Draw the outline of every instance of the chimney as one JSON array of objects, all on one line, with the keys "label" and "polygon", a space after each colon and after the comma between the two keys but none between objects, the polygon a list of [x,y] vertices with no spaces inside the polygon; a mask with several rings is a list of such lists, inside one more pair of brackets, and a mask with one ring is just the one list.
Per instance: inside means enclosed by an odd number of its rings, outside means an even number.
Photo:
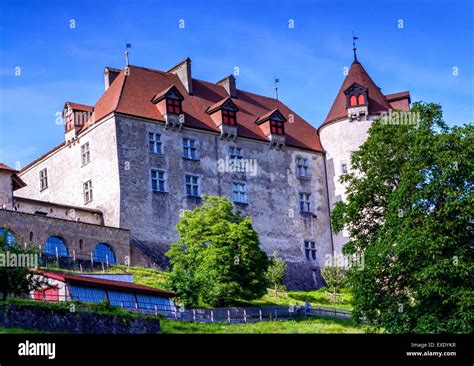
[{"label": "chimney", "polygon": [[217,82],[218,85],[222,85],[230,97],[235,98],[237,98],[237,95],[236,82],[235,78],[232,74]]},{"label": "chimney", "polygon": [[105,67],[104,74],[104,78],[105,90],[107,90],[113,82],[120,72],[120,70],[109,67]]},{"label": "chimney", "polygon": [[177,75],[180,80],[190,95],[193,95],[192,82],[191,64],[191,60],[188,56],[185,60],[168,70],[168,72]]}]

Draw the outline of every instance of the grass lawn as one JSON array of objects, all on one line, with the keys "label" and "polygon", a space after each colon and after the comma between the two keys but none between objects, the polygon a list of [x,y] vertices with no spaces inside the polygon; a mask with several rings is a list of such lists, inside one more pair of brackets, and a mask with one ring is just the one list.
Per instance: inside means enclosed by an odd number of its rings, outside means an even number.
[{"label": "grass lawn", "polygon": [[243,324],[207,323],[184,322],[168,320],[166,319],[161,320],[162,331],[166,334],[210,334],[214,333],[225,334],[293,334],[299,333],[301,334],[334,333],[363,333],[367,330],[365,325],[355,325],[349,321],[336,319],[318,318],[312,318],[310,319],[271,321]]},{"label": "grass lawn", "polygon": [[41,331],[37,330],[33,330],[18,328],[12,328],[0,327],[0,334],[46,334],[50,332]]}]

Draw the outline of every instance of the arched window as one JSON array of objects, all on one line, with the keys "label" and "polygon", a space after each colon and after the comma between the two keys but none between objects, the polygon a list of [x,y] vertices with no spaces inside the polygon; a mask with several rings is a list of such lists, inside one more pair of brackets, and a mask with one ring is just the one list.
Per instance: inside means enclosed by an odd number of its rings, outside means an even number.
[{"label": "arched window", "polygon": [[357,100],[356,96],[352,95],[350,98],[350,106],[354,106],[357,105]]},{"label": "arched window", "polygon": [[66,257],[70,254],[68,254],[68,249],[64,241],[60,237],[54,236],[52,236],[47,239],[44,250],[46,254],[54,255],[58,254],[57,255],[62,257]]},{"label": "arched window", "polygon": [[98,243],[95,247],[93,253],[93,257],[94,261],[101,262],[107,262],[110,264],[115,264],[116,260],[115,255],[112,249],[108,244],[104,243]]},{"label": "arched window", "polygon": [[13,246],[16,241],[15,235],[9,230],[5,228],[0,228],[0,236],[5,236],[6,240],[7,246]]},{"label": "arched window", "polygon": [[29,237],[31,242],[33,239],[33,232],[30,232],[30,233]]},{"label": "arched window", "polygon": [[359,105],[364,105],[365,103],[365,99],[363,94],[359,94],[357,98],[358,104]]}]

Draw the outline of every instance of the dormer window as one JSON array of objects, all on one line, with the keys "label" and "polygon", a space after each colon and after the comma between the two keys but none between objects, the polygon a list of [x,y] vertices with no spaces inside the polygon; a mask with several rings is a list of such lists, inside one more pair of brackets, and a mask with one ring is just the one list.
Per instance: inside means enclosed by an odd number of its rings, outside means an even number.
[{"label": "dormer window", "polygon": [[163,117],[165,122],[165,127],[169,127],[174,128],[176,127],[181,128],[184,123],[184,117],[182,106],[182,102],[184,98],[177,88],[176,86],[172,85],[160,93],[154,96],[151,101],[157,108]]},{"label": "dormer window", "polygon": [[357,97],[354,95],[350,96],[350,107],[363,106],[365,105],[365,97],[363,94],[359,94]]},{"label": "dormer window", "polygon": [[235,104],[230,97],[228,97],[212,105],[208,108],[207,113],[212,119],[216,126],[220,129],[222,138],[233,139],[237,138],[237,119],[236,115],[239,110]]},{"label": "dormer window", "polygon": [[367,106],[367,89],[355,83],[354,83],[347,89],[345,91],[347,102],[347,108],[355,108],[363,106]]},{"label": "dormer window", "polygon": [[270,121],[271,133],[273,134],[280,135],[284,135],[284,130],[283,121],[271,120]]},{"label": "dormer window", "polygon": [[167,113],[174,114],[178,115],[182,113],[182,109],[181,102],[180,100],[176,99],[167,98],[166,101],[167,109]]},{"label": "dormer window", "polygon": [[236,125],[236,111],[226,109],[222,109],[222,122],[229,125],[233,126]]},{"label": "dormer window", "polygon": [[262,132],[269,138],[271,147],[278,147],[282,148],[285,144],[285,135],[284,124],[286,121],[286,119],[280,111],[276,108],[266,113],[257,119],[255,123],[260,126]]}]

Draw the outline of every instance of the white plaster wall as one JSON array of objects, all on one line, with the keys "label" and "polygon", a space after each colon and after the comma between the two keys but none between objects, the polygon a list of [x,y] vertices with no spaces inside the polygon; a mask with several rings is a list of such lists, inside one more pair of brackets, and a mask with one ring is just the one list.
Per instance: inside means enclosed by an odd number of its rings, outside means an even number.
[{"label": "white plaster wall", "polygon": [[[27,186],[15,192],[15,196],[23,197],[75,206],[99,209],[104,213],[104,225],[119,227],[119,205],[120,189],[118,172],[117,151],[115,127],[115,119],[111,117],[91,127],[81,135],[80,139],[73,144],[65,145],[28,169],[20,173],[20,177],[24,180]],[[81,153],[80,146],[89,141],[91,163],[81,167]],[[93,200],[86,204],[84,203],[83,188],[83,183],[91,179],[93,186]],[[39,172],[46,167],[48,172],[48,188],[40,192]]]},{"label": "white plaster wall", "polygon": [[[351,169],[351,153],[356,150],[364,143],[367,138],[369,129],[374,116],[369,116],[369,119],[364,121],[349,121],[348,119],[332,123],[321,128],[319,132],[322,145],[326,152],[326,161],[328,180],[329,199],[331,208],[339,201],[345,199],[345,185],[338,180],[342,174],[341,167],[342,162],[346,163],[350,173]],[[348,233],[344,230],[343,232],[337,234],[333,234],[334,245],[336,252],[341,252],[343,246],[349,239]]]}]

